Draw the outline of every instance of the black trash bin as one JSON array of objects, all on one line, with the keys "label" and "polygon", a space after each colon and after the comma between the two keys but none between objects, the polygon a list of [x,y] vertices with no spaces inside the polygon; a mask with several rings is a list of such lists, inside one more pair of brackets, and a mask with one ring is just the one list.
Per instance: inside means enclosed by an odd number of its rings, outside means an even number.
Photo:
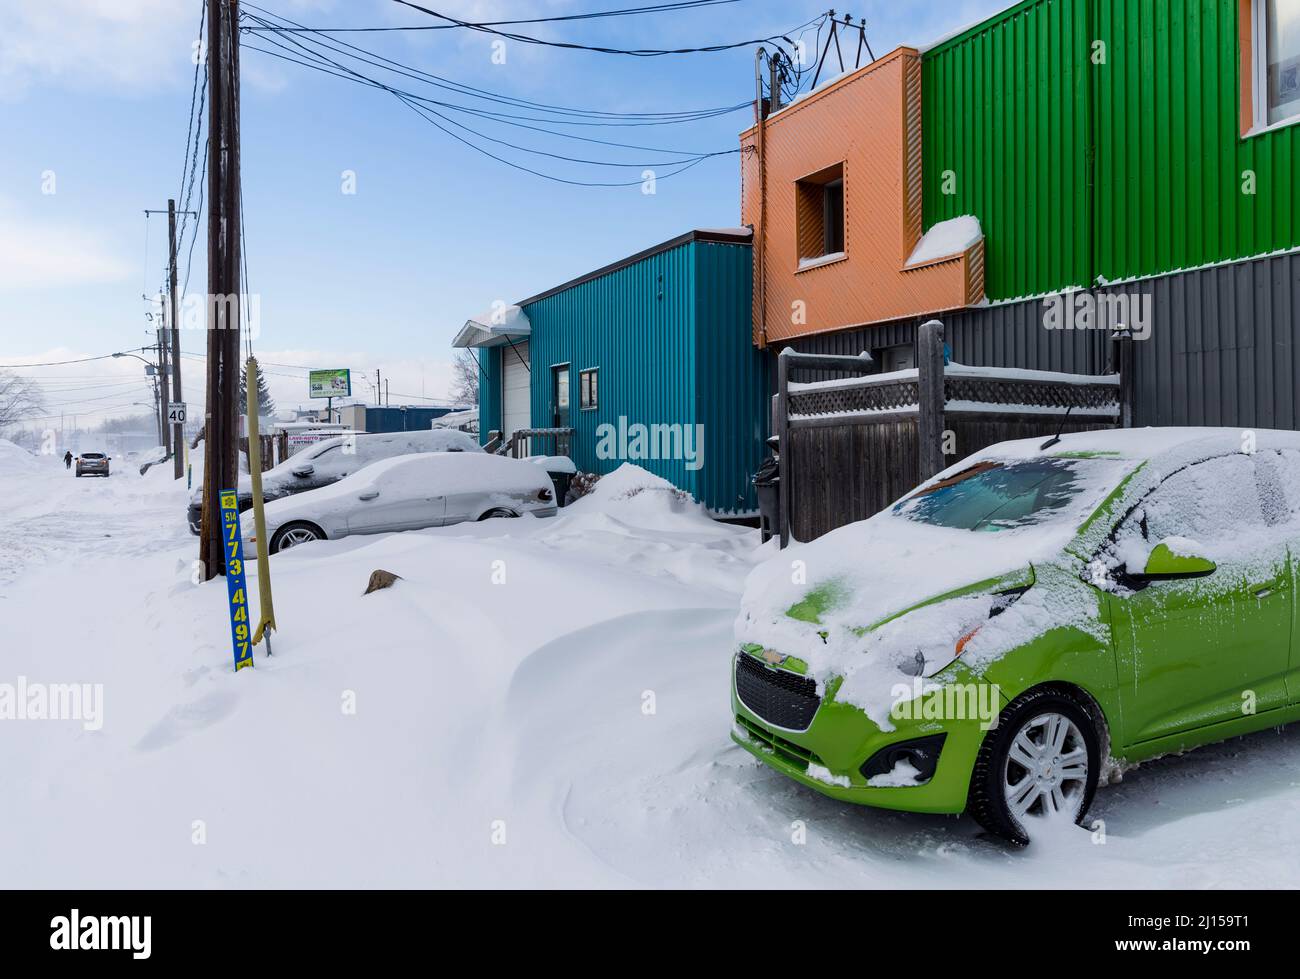
[{"label": "black trash bin", "polygon": [[574,477],[574,473],[552,471],[548,473],[553,483],[556,493],[557,506],[562,507],[566,506],[568,494]]},{"label": "black trash bin", "polygon": [[757,492],[761,537],[763,543],[780,534],[779,494],[780,490],[779,462],[778,457],[774,454],[765,459],[752,479]]}]

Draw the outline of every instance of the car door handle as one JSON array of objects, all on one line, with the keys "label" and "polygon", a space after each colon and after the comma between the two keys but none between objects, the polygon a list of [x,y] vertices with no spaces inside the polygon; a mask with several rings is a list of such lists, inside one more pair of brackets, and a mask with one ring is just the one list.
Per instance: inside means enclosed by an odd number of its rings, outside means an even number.
[{"label": "car door handle", "polygon": [[369,492],[358,495],[358,499],[362,501],[369,501],[378,497],[378,492]]},{"label": "car door handle", "polygon": [[1271,596],[1274,592],[1274,588],[1270,586],[1259,589],[1254,592],[1254,597],[1259,600],[1265,599]]}]

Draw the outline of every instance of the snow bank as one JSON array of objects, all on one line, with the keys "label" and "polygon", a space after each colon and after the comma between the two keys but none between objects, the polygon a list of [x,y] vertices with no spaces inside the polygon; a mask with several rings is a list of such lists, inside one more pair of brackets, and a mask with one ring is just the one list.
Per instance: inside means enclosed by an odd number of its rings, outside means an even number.
[{"label": "snow bank", "polygon": [[0,438],[0,471],[34,470],[38,465],[37,459],[32,453],[9,440]]}]

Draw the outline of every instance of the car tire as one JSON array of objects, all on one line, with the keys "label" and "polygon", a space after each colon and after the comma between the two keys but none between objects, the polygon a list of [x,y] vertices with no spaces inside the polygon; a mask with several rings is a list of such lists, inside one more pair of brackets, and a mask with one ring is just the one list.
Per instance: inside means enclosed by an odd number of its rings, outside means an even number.
[{"label": "car tire", "polygon": [[[1014,700],[1001,714],[996,727],[989,731],[975,760],[968,797],[967,812],[989,832],[1020,846],[1029,844],[1031,827],[1026,820],[1063,810],[1073,815],[1074,823],[1082,823],[1094,798],[1102,761],[1098,728],[1084,700],[1065,690],[1046,688],[1031,691]],[[1086,769],[1080,774],[1079,765],[1086,757]]]},{"label": "car tire", "polygon": [[494,508],[482,514],[478,519],[480,521],[496,518],[516,518],[520,515],[506,508]]},{"label": "car tire", "polygon": [[327,539],[325,533],[316,525],[303,521],[298,521],[287,524],[278,529],[271,539],[269,547],[269,553],[274,554],[314,541]]}]

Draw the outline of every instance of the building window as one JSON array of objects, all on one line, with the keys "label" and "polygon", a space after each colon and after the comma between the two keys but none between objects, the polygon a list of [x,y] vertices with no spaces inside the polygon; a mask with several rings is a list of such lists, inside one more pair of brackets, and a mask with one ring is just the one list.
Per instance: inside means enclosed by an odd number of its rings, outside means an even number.
[{"label": "building window", "polygon": [[845,230],[844,167],[841,163],[796,181],[796,230],[800,263],[801,267],[815,266],[844,257],[846,245]]},{"label": "building window", "polygon": [[1254,63],[1252,83],[1255,127],[1260,128],[1300,121],[1300,0],[1253,0],[1254,15],[1252,53]]},{"label": "building window", "polygon": [[592,410],[598,408],[598,369],[587,369],[580,372],[580,410]]}]

